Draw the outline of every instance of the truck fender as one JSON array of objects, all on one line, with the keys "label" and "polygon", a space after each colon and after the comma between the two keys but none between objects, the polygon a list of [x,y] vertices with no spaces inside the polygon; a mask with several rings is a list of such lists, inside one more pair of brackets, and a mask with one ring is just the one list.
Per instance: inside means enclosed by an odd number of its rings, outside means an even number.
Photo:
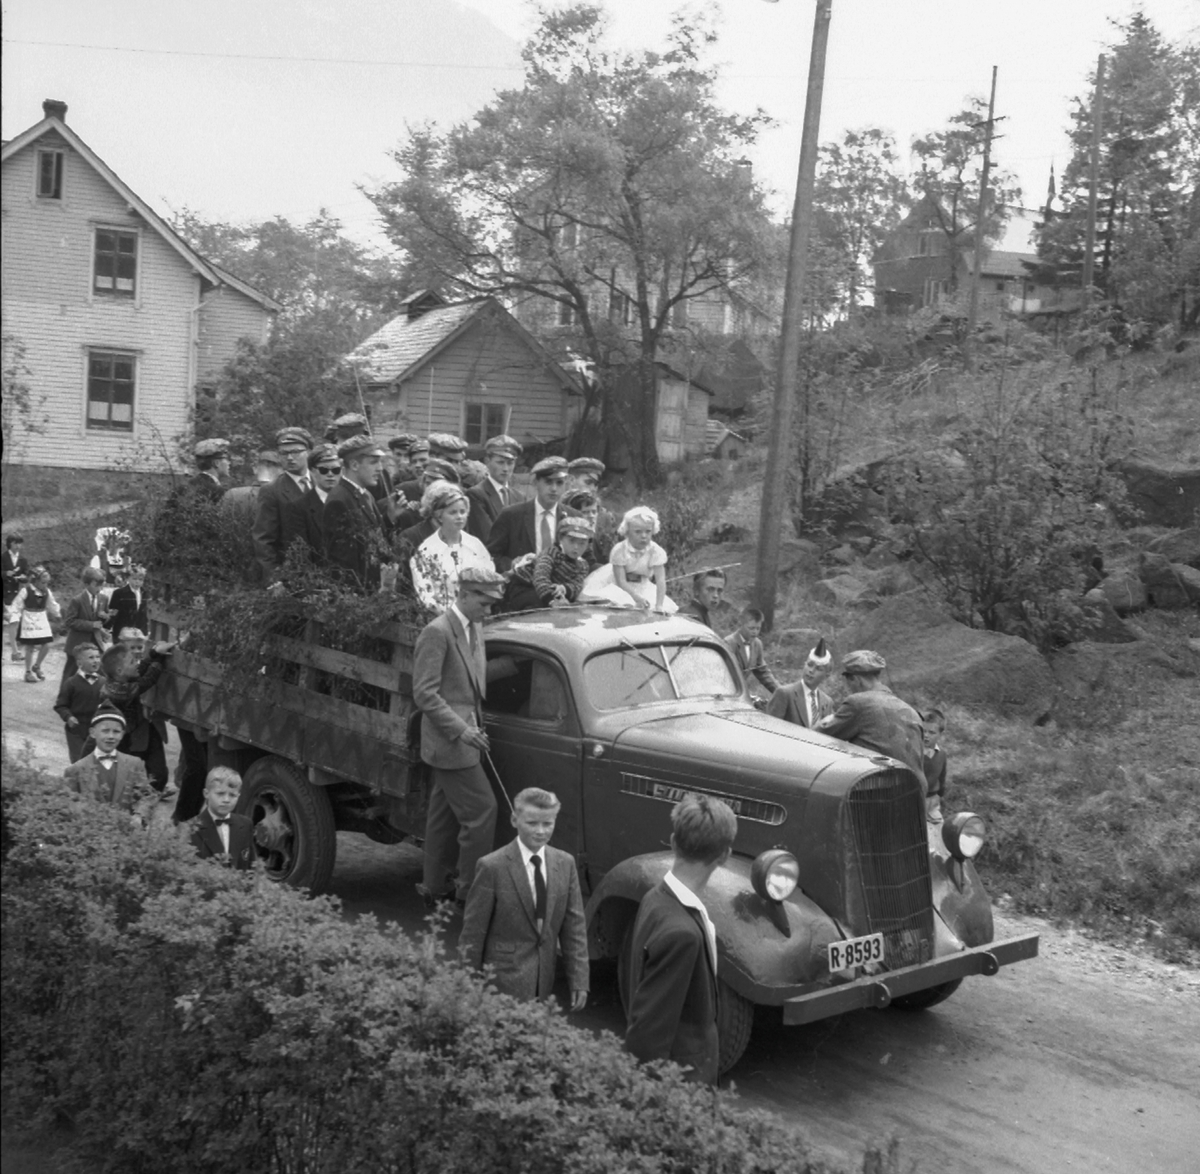
[{"label": "truck fender", "polygon": [[960,945],[950,944],[948,949],[943,946],[943,934],[938,926],[936,955],[986,944],[994,940],[994,926],[991,900],[972,862],[968,860],[960,866],[942,853],[930,851],[930,870],[934,911]]},{"label": "truck fender", "polygon": [[[779,1004],[808,984],[829,979],[826,945],[843,937],[836,923],[798,889],[774,910],[754,892],[750,879],[751,860],[736,855],[715,871],[704,894],[704,902],[717,933],[719,978],[754,1004]],[[590,897],[587,908],[590,953],[592,958],[617,957],[625,931],[631,928],[641,899],[671,868],[672,853],[664,852],[629,858],[607,873]]]}]

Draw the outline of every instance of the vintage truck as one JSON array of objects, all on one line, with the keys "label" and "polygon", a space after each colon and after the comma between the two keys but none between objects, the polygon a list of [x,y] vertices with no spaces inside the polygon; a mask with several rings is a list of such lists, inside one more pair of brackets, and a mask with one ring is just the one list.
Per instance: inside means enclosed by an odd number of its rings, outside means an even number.
[{"label": "vintage truck", "polygon": [[[991,903],[971,860],[985,842],[982,821],[967,813],[947,820],[942,838],[929,836],[921,782],[898,762],[763,714],[753,706],[735,660],[718,636],[691,619],[590,605],[494,617],[485,627],[488,657],[512,657],[519,671],[489,686],[485,710],[500,811],[524,785],[553,790],[563,802],[553,843],[575,855],[586,898],[592,959],[620,959],[627,949],[639,900],[669,869],[670,810],[685,792],[700,791],[725,798],[739,817],[734,855],[712,878],[705,900],[718,932],[723,1071],[746,1047],[755,1006],[781,1007],[784,1024],[801,1024],[861,1007],[924,1009],[951,995],[966,975],[985,974],[1037,954],[1036,934],[994,942]],[[255,819],[258,852],[271,876],[320,892],[330,880],[339,828],[388,842],[423,836],[427,780],[410,747],[413,628],[379,630],[368,655],[328,647],[312,624],[298,636],[270,636],[263,646],[264,668],[251,687],[231,688],[220,665],[180,649],[154,691],[152,706],[174,719],[192,764],[234,764],[245,776],[240,808]],[[186,621],[159,609],[152,620],[155,638],[173,638]],[[498,844],[514,835],[506,819],[499,819]]]}]

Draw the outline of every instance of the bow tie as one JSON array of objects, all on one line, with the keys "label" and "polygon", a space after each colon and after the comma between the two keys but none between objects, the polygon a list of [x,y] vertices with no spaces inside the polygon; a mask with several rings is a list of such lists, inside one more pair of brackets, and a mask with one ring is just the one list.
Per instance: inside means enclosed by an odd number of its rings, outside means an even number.
[{"label": "bow tie", "polygon": [[90,684],[94,684],[98,679],[98,674],[85,674],[85,680]]},{"label": "bow tie", "polygon": [[227,825],[231,822],[228,816],[219,818],[214,816],[213,821],[214,825],[218,826]]},{"label": "bow tie", "polygon": [[112,764],[116,762],[117,756],[115,753],[110,755],[97,754],[96,757],[99,762],[107,764]]}]

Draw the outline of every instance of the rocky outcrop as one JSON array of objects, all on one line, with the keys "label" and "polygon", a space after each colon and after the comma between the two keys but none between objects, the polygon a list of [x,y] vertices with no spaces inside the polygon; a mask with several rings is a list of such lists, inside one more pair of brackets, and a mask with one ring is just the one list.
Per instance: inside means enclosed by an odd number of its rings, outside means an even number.
[{"label": "rocky outcrop", "polygon": [[1145,548],[1147,552],[1162,555],[1170,562],[1184,564],[1200,571],[1200,528],[1193,527],[1187,529],[1174,531],[1154,538],[1147,542]]},{"label": "rocky outcrop", "polygon": [[1138,639],[1138,635],[1120,617],[1106,597],[1102,589],[1098,587],[1086,593],[1083,599],[1083,608],[1088,617],[1090,625],[1085,639],[1093,642],[1113,644],[1128,643]]},{"label": "rocky outcrop", "polygon": [[1126,459],[1116,467],[1125,483],[1131,504],[1140,510],[1144,524],[1178,528],[1189,527],[1200,508],[1200,468],[1171,468],[1136,459]]},{"label": "rocky outcrop", "polygon": [[1149,602],[1155,607],[1169,609],[1186,608],[1200,603],[1200,571],[1185,564],[1170,562],[1164,555],[1151,553],[1141,555],[1139,571]]},{"label": "rocky outcrop", "polygon": [[821,604],[833,606],[873,606],[879,602],[878,597],[868,584],[856,577],[846,574],[840,574],[819,581],[812,585],[809,593],[812,600]]},{"label": "rocky outcrop", "polygon": [[1139,573],[1134,568],[1122,568],[1103,580],[1095,590],[1100,591],[1108,604],[1120,617],[1143,610],[1148,604],[1147,591]]}]

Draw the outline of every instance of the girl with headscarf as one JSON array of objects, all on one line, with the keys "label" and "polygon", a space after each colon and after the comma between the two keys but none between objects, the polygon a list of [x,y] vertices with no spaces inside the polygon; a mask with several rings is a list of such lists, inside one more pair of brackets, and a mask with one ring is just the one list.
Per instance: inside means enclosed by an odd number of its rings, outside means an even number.
[{"label": "girl with headscarf", "polygon": [[410,561],[413,587],[422,606],[441,614],[457,599],[460,571],[469,566],[494,570],[494,563],[484,544],[464,530],[470,513],[468,498],[460,487],[447,481],[434,481],[424,492],[420,507],[422,516],[435,522],[438,528],[422,542]]}]

